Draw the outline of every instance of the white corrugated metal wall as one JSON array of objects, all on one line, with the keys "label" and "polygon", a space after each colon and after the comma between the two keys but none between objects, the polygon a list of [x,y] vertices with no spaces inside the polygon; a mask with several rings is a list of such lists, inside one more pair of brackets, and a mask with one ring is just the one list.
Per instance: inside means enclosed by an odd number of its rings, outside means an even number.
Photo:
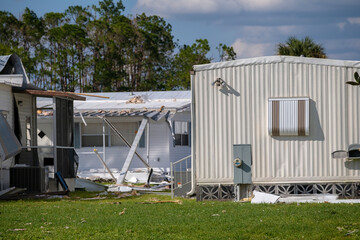
[{"label": "white corrugated metal wall", "polygon": [[[297,61],[293,61],[261,63],[217,68],[209,65],[209,69],[196,70],[194,89],[195,93],[196,143],[196,176],[198,184],[213,183],[233,183],[232,144],[251,144],[252,148],[253,168],[253,183],[273,182],[310,182],[333,181],[358,181],[360,173],[360,161],[346,162],[345,160],[331,159],[331,153],[336,150],[345,149],[350,143],[360,143],[360,130],[358,124],[360,117],[360,89],[344,83],[353,79],[353,73],[360,69],[349,67],[333,64],[327,64],[330,60],[311,60],[288,57]],[[268,134],[268,100],[272,97],[310,97],[310,136],[278,137],[273,137]],[[220,77],[229,85],[221,89],[211,84]]]}]

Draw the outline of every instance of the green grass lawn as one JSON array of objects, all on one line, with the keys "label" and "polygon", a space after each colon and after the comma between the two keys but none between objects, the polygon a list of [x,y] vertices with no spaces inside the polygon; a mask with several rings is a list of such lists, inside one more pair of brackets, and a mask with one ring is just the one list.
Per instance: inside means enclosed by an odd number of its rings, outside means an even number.
[{"label": "green grass lawn", "polygon": [[213,201],[198,202],[187,199],[180,199],[182,204],[172,203],[145,204],[143,203],[155,198],[162,200],[172,200],[167,196],[145,195],[120,199],[112,198],[101,200],[80,200],[78,195],[71,194],[71,198],[47,200],[34,200],[0,201],[0,239],[324,239],[360,239],[360,205],[340,204],[278,204],[272,205]]}]

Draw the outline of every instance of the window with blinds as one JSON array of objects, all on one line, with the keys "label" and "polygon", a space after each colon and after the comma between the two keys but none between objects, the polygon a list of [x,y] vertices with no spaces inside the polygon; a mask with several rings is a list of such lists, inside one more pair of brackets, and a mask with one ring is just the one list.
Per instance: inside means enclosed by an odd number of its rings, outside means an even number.
[{"label": "window with blinds", "polygon": [[269,113],[268,116],[268,126],[269,134],[273,136],[309,136],[309,98],[303,98],[270,98],[268,104]]},{"label": "window with blinds", "polygon": [[189,122],[181,121],[175,121],[174,124],[175,145],[176,146],[190,146],[190,124]]}]

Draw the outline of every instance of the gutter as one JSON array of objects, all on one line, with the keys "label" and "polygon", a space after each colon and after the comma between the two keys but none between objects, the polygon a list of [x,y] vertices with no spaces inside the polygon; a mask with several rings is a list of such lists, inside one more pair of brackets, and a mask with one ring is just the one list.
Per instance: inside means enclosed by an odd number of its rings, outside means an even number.
[{"label": "gutter", "polygon": [[187,196],[191,196],[195,194],[196,190],[196,177],[195,173],[196,173],[195,169],[196,163],[195,165],[196,155],[196,144],[195,140],[196,138],[195,133],[196,135],[195,116],[195,94],[194,85],[195,75],[195,71],[193,70],[194,71],[190,71],[191,95],[191,191],[186,194]]}]

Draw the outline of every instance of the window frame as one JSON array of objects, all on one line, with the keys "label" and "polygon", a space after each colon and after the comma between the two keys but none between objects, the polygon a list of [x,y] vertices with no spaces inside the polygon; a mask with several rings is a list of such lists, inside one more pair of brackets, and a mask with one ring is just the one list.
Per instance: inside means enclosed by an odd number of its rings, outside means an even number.
[{"label": "window frame", "polygon": [[[191,122],[189,121],[174,120],[173,122],[173,126],[174,142],[174,147],[179,146],[191,147]],[[176,133],[175,127],[176,123],[176,122],[187,123],[187,133]],[[177,136],[178,137],[180,137],[180,144],[178,144]]]}]

